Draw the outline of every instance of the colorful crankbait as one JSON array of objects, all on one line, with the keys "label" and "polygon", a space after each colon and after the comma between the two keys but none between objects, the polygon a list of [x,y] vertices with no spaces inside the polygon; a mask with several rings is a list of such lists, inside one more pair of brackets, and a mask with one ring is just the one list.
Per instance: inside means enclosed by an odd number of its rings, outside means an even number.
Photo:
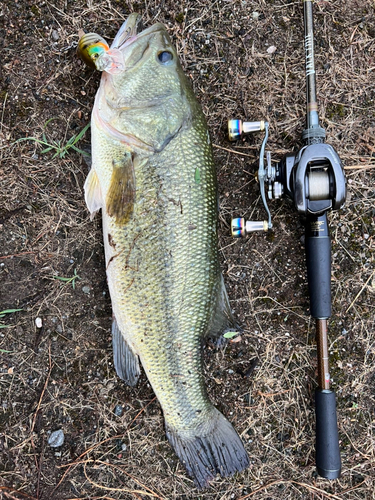
[{"label": "colorful crankbait", "polygon": [[84,61],[86,65],[93,69],[97,69],[99,71],[105,71],[112,74],[117,74],[123,71],[125,66],[124,63],[123,56],[120,50],[116,48],[110,48],[106,41],[99,35],[94,33],[93,33],[87,33],[80,38],[78,43],[77,52],[80,58]]}]

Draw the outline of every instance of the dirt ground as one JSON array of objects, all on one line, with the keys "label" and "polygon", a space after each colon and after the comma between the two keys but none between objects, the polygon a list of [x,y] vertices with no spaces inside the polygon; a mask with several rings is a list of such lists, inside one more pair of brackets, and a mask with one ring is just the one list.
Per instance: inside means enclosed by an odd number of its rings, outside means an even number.
[{"label": "dirt ground", "polygon": [[[0,107],[0,311],[15,310],[0,317],[0,495],[7,499],[221,499],[375,499],[375,376],[374,372],[375,226],[375,141],[374,82],[375,60],[375,5],[372,0],[320,1],[314,2],[317,76],[321,123],[327,131],[327,142],[336,148],[346,168],[349,196],[343,210],[329,214],[332,239],[332,285],[333,313],[329,326],[331,373],[336,394],[342,466],[342,478],[331,482],[316,476],[314,459],[315,421],[313,398],[316,385],[316,350],[314,325],[310,318],[304,255],[303,227],[289,200],[270,201],[275,231],[269,235],[258,233],[237,242],[230,235],[230,217],[237,215],[256,220],[265,218],[255,177],[261,134],[232,145],[227,139],[226,124],[228,117],[270,121],[269,149],[275,161],[299,146],[305,118],[305,97],[302,1],[229,0],[172,2],[168,0],[133,2],[121,0],[55,1],[5,0],[0,7],[1,37]],[[220,252],[222,267],[234,313],[244,330],[241,342],[219,349],[207,345],[203,356],[210,399],[233,423],[243,440],[251,460],[251,468],[230,479],[217,479],[207,491],[197,491],[165,438],[161,409],[143,373],[137,388],[125,387],[114,374],[111,345],[111,307],[106,283],[100,216],[90,221],[83,197],[83,184],[89,168],[82,155],[69,146],[88,123],[100,75],[85,68],[75,55],[79,29],[96,32],[111,40],[129,12],[140,11],[147,25],[159,20],[167,26],[208,120],[217,167],[220,202]],[[65,441],[59,448],[49,446],[51,431],[63,430]],[[89,147],[89,132],[75,146]],[[55,149],[43,152],[48,147],[26,137],[53,144]]]}]

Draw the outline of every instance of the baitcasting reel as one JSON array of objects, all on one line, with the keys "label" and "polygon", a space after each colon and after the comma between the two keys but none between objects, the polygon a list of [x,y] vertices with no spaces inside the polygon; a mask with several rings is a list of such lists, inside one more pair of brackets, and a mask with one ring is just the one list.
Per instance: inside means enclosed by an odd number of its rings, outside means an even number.
[{"label": "baitcasting reel", "polygon": [[[228,133],[230,141],[235,141],[243,135],[260,131],[265,132],[260,152],[258,179],[262,200],[268,216],[268,221],[246,221],[242,218],[236,218],[232,220],[232,235],[237,238],[254,231],[267,231],[272,228],[271,216],[266,199],[278,199],[285,195],[292,200],[298,213],[302,216],[319,215],[331,209],[337,210],[343,207],[346,195],[346,181],[342,165],[339,156],[332,146],[323,143],[325,133],[318,136],[315,129],[307,129],[303,135],[307,144],[296,153],[287,154],[278,164],[272,165],[270,152],[266,152],[266,166],[264,162],[265,149],[267,144],[269,124],[265,121],[251,122],[244,122],[236,119],[228,120]],[[324,130],[319,127],[319,132]]]}]

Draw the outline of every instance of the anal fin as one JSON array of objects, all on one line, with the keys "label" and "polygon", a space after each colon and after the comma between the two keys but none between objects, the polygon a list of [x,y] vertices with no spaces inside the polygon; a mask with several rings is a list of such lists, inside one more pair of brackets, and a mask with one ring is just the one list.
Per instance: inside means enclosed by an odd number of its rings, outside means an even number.
[{"label": "anal fin", "polygon": [[207,332],[207,338],[209,338],[220,341],[220,337],[226,332],[232,330],[237,331],[241,331],[241,327],[236,322],[232,314],[229,301],[222,274],[220,272],[220,285],[216,303],[211,318]]},{"label": "anal fin", "polygon": [[119,328],[115,316],[112,323],[112,335],[113,353],[114,365],[118,376],[128,385],[133,387],[137,384],[140,374],[139,358],[130,347]]}]

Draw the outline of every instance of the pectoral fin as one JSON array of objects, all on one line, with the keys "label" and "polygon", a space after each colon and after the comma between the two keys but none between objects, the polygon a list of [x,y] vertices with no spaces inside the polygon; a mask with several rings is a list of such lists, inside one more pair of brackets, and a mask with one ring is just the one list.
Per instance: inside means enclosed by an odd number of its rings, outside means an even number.
[{"label": "pectoral fin", "polygon": [[97,174],[92,167],[86,179],[84,186],[85,199],[86,203],[91,215],[91,220],[97,211],[103,207],[103,203],[101,190],[100,185]]},{"label": "pectoral fin", "polygon": [[112,339],[113,349],[114,365],[118,376],[128,385],[133,387],[137,384],[140,374],[139,358],[130,347],[119,328],[115,317],[114,316],[112,326]]},{"label": "pectoral fin", "polygon": [[110,185],[106,200],[106,207],[108,215],[114,217],[117,224],[124,224],[128,222],[132,214],[135,200],[136,189],[133,159],[131,153],[126,153],[122,159],[113,161],[112,163],[113,167]]}]

